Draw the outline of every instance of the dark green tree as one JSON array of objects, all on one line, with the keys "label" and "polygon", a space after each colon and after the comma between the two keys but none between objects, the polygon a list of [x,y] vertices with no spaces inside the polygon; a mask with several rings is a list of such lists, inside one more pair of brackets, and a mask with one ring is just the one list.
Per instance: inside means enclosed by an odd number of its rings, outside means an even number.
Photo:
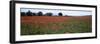
[{"label": "dark green tree", "polygon": [[37,13],[38,16],[42,16],[43,14],[41,11]]},{"label": "dark green tree", "polygon": [[32,12],[30,10],[25,14],[28,16],[32,16]]},{"label": "dark green tree", "polygon": [[26,16],[26,13],[25,12],[21,12],[21,16]]},{"label": "dark green tree", "polygon": [[58,12],[58,16],[62,16],[64,15],[60,12],[59,14]]}]

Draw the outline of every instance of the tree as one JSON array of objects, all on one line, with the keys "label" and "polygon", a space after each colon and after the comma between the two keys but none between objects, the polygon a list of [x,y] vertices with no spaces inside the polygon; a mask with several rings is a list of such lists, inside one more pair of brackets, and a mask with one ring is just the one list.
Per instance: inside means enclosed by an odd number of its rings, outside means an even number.
[{"label": "tree", "polygon": [[60,12],[59,14],[58,12],[58,16],[62,16],[64,15]]},{"label": "tree", "polygon": [[46,13],[46,16],[52,16],[54,14],[50,13]]},{"label": "tree", "polygon": [[21,16],[26,16],[26,13],[25,12],[21,12]]},{"label": "tree", "polygon": [[32,16],[32,12],[30,10],[25,14],[28,16]]},{"label": "tree", "polygon": [[43,14],[41,11],[37,13],[38,16],[42,16]]}]

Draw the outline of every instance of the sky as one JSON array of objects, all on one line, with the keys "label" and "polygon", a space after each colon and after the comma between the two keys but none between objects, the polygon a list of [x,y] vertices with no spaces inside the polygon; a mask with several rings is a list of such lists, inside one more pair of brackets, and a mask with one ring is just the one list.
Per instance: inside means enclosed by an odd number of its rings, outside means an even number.
[{"label": "sky", "polygon": [[65,15],[72,16],[83,16],[88,15],[92,15],[92,11],[88,10],[71,10],[65,9],[67,10],[63,9],[49,9],[37,8],[21,8],[20,11],[22,12],[26,12],[30,10],[32,12],[37,13],[41,11],[42,13],[43,11],[43,14],[50,12],[54,14],[52,15],[58,15],[58,14],[60,11],[63,15],[64,17]]}]

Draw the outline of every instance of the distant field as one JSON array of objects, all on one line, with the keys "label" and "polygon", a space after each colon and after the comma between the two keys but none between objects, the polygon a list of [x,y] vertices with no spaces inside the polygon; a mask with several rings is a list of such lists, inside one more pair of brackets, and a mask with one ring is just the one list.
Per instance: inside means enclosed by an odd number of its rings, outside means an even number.
[{"label": "distant field", "polygon": [[65,16],[21,16],[21,35],[31,35],[46,34],[57,34],[72,33],[85,33],[92,32],[92,16],[75,16],[71,17]]}]

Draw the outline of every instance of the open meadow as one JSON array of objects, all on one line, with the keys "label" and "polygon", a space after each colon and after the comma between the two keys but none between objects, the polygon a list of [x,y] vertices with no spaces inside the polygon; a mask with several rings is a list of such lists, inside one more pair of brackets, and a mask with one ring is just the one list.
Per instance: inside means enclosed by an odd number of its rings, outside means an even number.
[{"label": "open meadow", "polygon": [[85,33],[92,32],[92,16],[21,16],[21,35],[32,35],[47,34],[60,34],[75,33]]}]

